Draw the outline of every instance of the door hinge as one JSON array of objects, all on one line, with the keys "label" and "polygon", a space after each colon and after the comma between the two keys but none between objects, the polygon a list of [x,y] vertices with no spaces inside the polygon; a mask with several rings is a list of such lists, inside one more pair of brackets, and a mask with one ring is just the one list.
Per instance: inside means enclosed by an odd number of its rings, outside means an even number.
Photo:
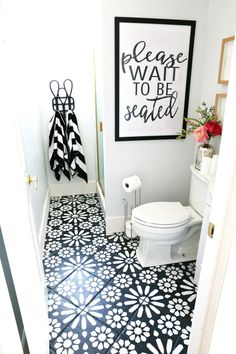
[{"label": "door hinge", "polygon": [[213,238],[215,226],[213,223],[209,222],[208,227],[208,236],[211,238]]}]

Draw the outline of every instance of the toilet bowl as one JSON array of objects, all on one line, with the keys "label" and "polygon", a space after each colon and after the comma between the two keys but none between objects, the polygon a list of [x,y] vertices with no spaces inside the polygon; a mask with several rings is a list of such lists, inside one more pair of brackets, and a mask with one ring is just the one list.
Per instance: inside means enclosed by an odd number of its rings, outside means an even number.
[{"label": "toilet bowl", "polygon": [[179,202],[154,202],[141,205],[133,209],[132,214],[132,225],[133,233],[140,237],[140,242],[136,252],[138,260],[143,267],[173,263],[192,260],[196,259],[199,239],[202,221],[202,217],[208,189],[208,179],[200,174],[192,165],[191,168],[192,176],[190,189],[189,206],[184,206]]}]

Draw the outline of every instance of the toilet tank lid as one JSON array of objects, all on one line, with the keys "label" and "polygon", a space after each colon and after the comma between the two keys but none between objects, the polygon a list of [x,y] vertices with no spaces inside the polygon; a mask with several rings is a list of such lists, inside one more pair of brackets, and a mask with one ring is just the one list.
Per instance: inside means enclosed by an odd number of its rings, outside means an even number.
[{"label": "toilet tank lid", "polygon": [[180,224],[184,224],[190,220],[191,216],[188,210],[179,202],[155,202],[151,203],[147,203],[133,209],[132,216],[137,219],[146,223],[153,224],[165,225]]}]

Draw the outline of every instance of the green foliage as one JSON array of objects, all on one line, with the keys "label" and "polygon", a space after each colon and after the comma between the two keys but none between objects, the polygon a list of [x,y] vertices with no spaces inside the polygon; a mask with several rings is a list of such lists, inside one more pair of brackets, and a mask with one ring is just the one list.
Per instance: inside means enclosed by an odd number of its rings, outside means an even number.
[{"label": "green foliage", "polygon": [[186,138],[187,135],[193,133],[194,130],[198,127],[202,126],[209,121],[213,120],[217,120],[215,116],[215,110],[214,106],[213,106],[209,108],[207,107],[205,102],[203,102],[202,105],[197,108],[196,112],[201,116],[197,119],[189,117],[184,119],[187,123],[187,129],[182,129],[182,133],[178,133],[178,135],[176,139],[179,140]]}]

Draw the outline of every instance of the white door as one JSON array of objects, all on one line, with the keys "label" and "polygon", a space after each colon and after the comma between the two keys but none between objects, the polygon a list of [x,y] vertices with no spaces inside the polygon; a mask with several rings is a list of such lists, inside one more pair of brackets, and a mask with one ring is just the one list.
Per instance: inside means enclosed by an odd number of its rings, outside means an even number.
[{"label": "white door", "polygon": [[[36,243],[32,228],[28,204],[28,194],[26,190],[25,173],[24,164],[20,154],[21,148],[20,134],[17,138],[17,122],[13,120],[6,125],[10,128],[11,137],[5,132],[1,136],[1,153],[7,146],[8,154],[2,154],[1,163],[3,167],[1,175],[1,199],[0,203],[1,209],[1,226],[4,240],[19,303],[26,335],[31,354],[47,354],[49,349],[48,340],[47,313],[45,291],[42,269],[42,264],[39,253],[39,249]],[[5,117],[13,119],[6,113]],[[5,321],[1,316],[0,321]]]},{"label": "white door", "polygon": [[[236,196],[236,141],[235,137],[236,125],[236,108],[235,103],[236,81],[236,47],[234,51],[231,64],[231,73],[229,83],[223,127],[223,133],[221,143],[218,166],[212,203],[212,208],[210,220],[215,226],[213,238],[207,237],[198,289],[198,293],[195,308],[195,314],[193,320],[192,331],[188,350],[188,354],[207,354],[211,345],[211,338],[215,320],[218,309],[218,305],[225,274],[227,270],[227,263],[232,245],[232,241],[235,234]],[[232,311],[227,315],[232,318],[235,318],[236,312],[232,303]],[[220,337],[221,341],[229,339]],[[226,328],[231,325],[225,323]]]},{"label": "white door", "polygon": [[[25,332],[29,347],[30,354],[46,354],[49,352],[48,329],[47,310],[42,263],[39,251],[38,243],[35,237],[31,221],[30,214],[29,198],[30,188],[26,183],[25,178],[26,171],[26,167],[21,132],[19,128],[19,116],[16,103],[20,98],[26,106],[28,97],[26,93],[20,91],[21,85],[18,78],[23,76],[14,76],[21,69],[9,66],[9,56],[4,47],[7,44],[1,41],[0,49],[1,55],[0,76],[1,118],[0,141],[1,170],[0,177],[0,223],[14,283],[24,326]],[[6,350],[2,354],[13,354],[10,344],[7,352]],[[18,338],[14,338],[14,330],[12,333],[12,342],[17,342]],[[1,325],[5,323],[1,313],[0,320]],[[34,140],[29,148],[34,149]]]}]

